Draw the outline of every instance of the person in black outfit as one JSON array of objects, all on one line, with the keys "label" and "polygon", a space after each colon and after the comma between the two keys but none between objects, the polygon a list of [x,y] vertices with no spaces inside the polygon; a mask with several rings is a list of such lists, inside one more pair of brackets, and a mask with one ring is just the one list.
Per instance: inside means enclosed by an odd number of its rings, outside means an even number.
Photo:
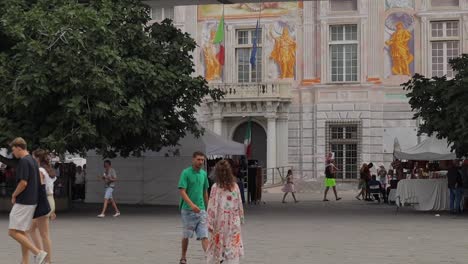
[{"label": "person in black outfit", "polygon": [[461,169],[458,166],[458,161],[453,161],[448,171],[447,175],[448,183],[448,187],[450,191],[450,209],[452,213],[462,213],[462,209],[463,185],[463,181]]}]

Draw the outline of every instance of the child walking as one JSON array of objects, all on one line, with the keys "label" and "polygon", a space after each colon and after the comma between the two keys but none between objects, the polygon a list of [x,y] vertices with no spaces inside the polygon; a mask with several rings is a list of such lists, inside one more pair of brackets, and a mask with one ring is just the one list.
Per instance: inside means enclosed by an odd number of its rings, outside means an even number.
[{"label": "child walking", "polygon": [[240,191],[230,165],[228,161],[222,159],[216,166],[216,183],[212,186],[211,193],[208,204],[208,230],[210,235],[207,253],[207,264],[239,264],[240,258],[244,255],[244,251],[241,233],[241,224],[244,220],[244,213]]},{"label": "child walking", "polygon": [[286,203],[285,198],[287,197],[288,193],[291,193],[296,204],[299,201],[296,199],[295,192],[296,192],[295,187],[292,170],[288,170],[286,181],[286,182],[283,188],[282,189],[283,192],[285,193],[282,200],[282,203]]}]

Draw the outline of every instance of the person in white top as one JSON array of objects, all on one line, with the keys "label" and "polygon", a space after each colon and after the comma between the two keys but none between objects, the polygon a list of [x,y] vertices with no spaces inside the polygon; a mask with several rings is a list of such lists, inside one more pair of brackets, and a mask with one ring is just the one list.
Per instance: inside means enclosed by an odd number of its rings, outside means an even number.
[{"label": "person in white top", "polygon": [[49,219],[56,219],[55,210],[55,203],[53,195],[54,183],[56,179],[55,170],[51,167],[50,163],[49,154],[44,150],[39,150],[33,151],[33,156],[37,161],[40,167],[39,169],[41,181],[45,186],[47,197],[51,210],[49,214],[42,217],[37,218],[33,220],[32,226],[28,232],[35,246],[44,251],[48,253],[44,263],[51,263],[51,246],[52,248],[49,232]]},{"label": "person in white top", "polygon": [[75,187],[74,190],[75,194],[74,195],[74,199],[76,199],[84,201],[85,197],[85,186],[86,182],[85,173],[82,167],[80,166],[78,166],[76,170],[75,183],[74,182]]}]

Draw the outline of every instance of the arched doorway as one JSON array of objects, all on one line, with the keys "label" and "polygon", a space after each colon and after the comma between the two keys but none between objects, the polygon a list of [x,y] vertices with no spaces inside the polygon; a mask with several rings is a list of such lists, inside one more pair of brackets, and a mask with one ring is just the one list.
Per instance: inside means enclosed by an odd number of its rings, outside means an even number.
[{"label": "arched doorway", "polygon": [[[255,122],[251,122],[252,132],[252,136],[251,140],[252,144],[252,160],[258,160],[260,166],[266,167],[267,155],[267,136],[265,131],[263,127]],[[233,134],[233,140],[240,143],[244,142],[246,132],[248,124],[248,122],[244,122],[236,128]]]}]

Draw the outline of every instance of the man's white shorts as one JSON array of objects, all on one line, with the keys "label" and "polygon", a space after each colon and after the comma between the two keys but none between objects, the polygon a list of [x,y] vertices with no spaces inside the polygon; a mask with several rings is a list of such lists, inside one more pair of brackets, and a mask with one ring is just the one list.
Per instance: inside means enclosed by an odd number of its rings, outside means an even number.
[{"label": "man's white shorts", "polygon": [[15,203],[17,204],[14,204],[9,216],[9,229],[23,231],[25,232],[29,230],[32,224],[34,213],[37,205],[26,205]]}]

